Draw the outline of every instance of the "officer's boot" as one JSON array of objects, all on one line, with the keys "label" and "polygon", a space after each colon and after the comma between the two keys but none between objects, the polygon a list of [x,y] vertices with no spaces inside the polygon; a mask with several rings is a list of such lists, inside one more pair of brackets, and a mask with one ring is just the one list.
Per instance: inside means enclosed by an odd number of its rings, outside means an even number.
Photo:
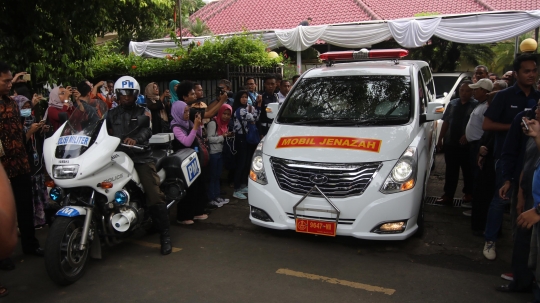
[{"label": "officer's boot", "polygon": [[171,240],[169,232],[170,222],[169,218],[168,211],[166,204],[157,204],[152,207],[153,209],[153,218],[157,223],[156,225],[160,234],[161,250],[161,254],[166,255],[170,254],[172,251],[172,247]]}]

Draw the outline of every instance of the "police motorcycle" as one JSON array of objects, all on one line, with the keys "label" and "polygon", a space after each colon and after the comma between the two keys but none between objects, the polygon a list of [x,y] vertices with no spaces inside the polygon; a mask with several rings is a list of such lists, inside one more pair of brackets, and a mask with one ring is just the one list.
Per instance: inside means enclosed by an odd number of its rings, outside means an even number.
[{"label": "police motorcycle", "polygon": [[[160,188],[167,198],[167,209],[186,196],[186,190],[200,174],[200,165],[197,155],[193,149],[183,149],[173,154],[171,146],[174,134],[156,134],[150,140],[150,146],[131,146],[123,144],[119,138],[109,135],[105,119],[107,106],[98,100],[98,104],[84,104],[84,112],[77,107],[66,122],[44,143],[44,156],[46,168],[54,183],[50,192],[50,198],[61,206],[51,226],[45,248],[45,257],[46,269],[50,278],[59,285],[69,285],[81,278],[85,271],[88,257],[101,259],[101,249],[103,245],[112,246],[131,236],[137,230],[151,230],[155,225],[145,200],[144,190],[132,160],[124,150],[130,148],[151,150],[151,156],[155,163],[160,180]],[[148,116],[138,117],[137,127],[148,127],[150,122]],[[131,85],[128,80],[124,85]]]}]

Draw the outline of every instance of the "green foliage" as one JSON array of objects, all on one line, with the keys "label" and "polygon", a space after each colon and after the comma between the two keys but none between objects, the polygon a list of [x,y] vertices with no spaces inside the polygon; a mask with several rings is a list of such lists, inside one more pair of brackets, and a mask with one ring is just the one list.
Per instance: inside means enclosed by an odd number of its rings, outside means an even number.
[{"label": "green foliage", "polygon": [[226,70],[226,65],[241,66],[254,66],[269,67],[274,66],[281,62],[282,58],[270,59],[266,51],[266,45],[259,39],[243,34],[226,39],[217,37],[211,39],[202,44],[192,43],[188,48],[167,50],[174,54],[163,58],[145,58],[132,55],[119,54],[114,51],[119,46],[110,43],[100,46],[96,56],[89,62],[89,68],[93,69],[94,78],[115,77],[125,75],[130,75],[136,77],[160,77],[169,74],[182,74],[184,78],[201,79],[216,77],[222,77]]},{"label": "green foliage", "polygon": [[212,35],[212,33],[209,28],[207,24],[199,18],[196,18],[195,22],[187,22],[187,27],[186,27],[191,34],[195,37]]},{"label": "green foliage", "polygon": [[200,0],[181,0],[181,14],[183,19],[187,19],[187,18],[205,5],[204,1]]},{"label": "green foliage", "polygon": [[422,47],[410,50],[409,57],[414,60],[422,60],[429,63],[434,72],[450,72],[454,71],[460,62],[466,62],[474,65],[478,65],[482,62],[488,61],[493,59],[495,54],[488,45],[482,44],[478,44],[474,45],[470,44],[464,44],[452,42],[433,36],[430,41],[430,43]]},{"label": "green foliage", "polygon": [[94,56],[94,47],[96,36],[101,36],[109,32],[117,32],[121,40],[130,37],[144,39],[146,29],[153,29],[161,26],[160,20],[167,20],[171,18],[175,0],[122,0],[118,1],[100,0],[27,0],[23,1],[13,0],[5,0],[0,7],[0,59],[10,63],[14,71],[27,71],[32,73],[33,79],[39,83],[48,81],[54,83],[77,80],[87,76],[91,76],[91,69],[87,61]]},{"label": "green foliage", "polygon": [[[481,64],[482,64],[488,67],[489,71],[495,73],[500,76],[504,74],[507,70],[511,69],[514,58],[515,39],[499,42],[490,46],[492,51],[497,55],[491,60],[482,60]],[[532,32],[521,35],[519,38],[520,42],[528,38],[533,38],[535,32]],[[540,50],[540,45],[537,50],[537,54]]]}]

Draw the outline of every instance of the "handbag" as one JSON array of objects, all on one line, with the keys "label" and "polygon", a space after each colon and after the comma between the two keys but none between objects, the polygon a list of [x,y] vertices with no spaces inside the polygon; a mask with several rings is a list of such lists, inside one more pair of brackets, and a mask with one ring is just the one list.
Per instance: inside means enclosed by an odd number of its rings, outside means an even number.
[{"label": "handbag", "polygon": [[[208,164],[210,159],[209,152],[209,148],[204,139],[198,135],[196,135],[196,137],[192,144],[192,146],[187,148],[192,148],[196,150],[199,161],[202,167],[206,167]],[[175,151],[179,149],[183,146],[184,147],[176,138],[173,142],[178,142],[174,145],[179,144],[173,148]],[[186,136],[189,135],[189,130],[181,126],[176,126],[181,128],[186,135]]]},{"label": "handbag", "polygon": [[240,114],[240,108],[239,108],[236,113],[236,118],[239,122],[245,134],[247,143],[252,145],[256,145],[260,142],[260,138],[258,130],[255,124],[251,123],[248,123],[248,126],[247,131],[242,122],[239,118]]}]

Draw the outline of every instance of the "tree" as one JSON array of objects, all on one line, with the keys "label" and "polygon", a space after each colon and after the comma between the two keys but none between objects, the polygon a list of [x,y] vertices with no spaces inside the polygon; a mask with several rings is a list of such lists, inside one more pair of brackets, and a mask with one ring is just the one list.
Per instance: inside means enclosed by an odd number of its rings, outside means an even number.
[{"label": "tree", "polygon": [[472,44],[463,44],[449,41],[433,36],[427,44],[419,48],[410,50],[410,58],[414,60],[423,60],[429,63],[434,72],[451,72],[455,70],[461,60],[471,63],[473,65],[478,65],[482,62],[488,61],[493,59],[495,54],[488,45],[482,44],[470,45]]},{"label": "tree", "polygon": [[186,27],[189,32],[195,37],[212,35],[212,33],[209,28],[207,24],[199,18],[196,18],[195,22],[189,22]]},{"label": "tree", "polygon": [[[492,51],[497,55],[491,60],[485,60],[480,63],[488,67],[489,71],[500,75],[504,74],[507,69],[512,67],[514,57],[515,39],[510,39],[510,40],[499,42],[491,46]],[[532,32],[521,35],[519,38],[520,42],[528,38],[532,38],[534,36],[533,32]],[[537,51],[540,50],[540,46]]]},{"label": "tree", "polygon": [[120,37],[136,37],[143,34],[145,29],[159,27],[159,20],[167,20],[172,18],[174,4],[174,0],[122,0],[118,1],[98,0],[5,0],[0,7],[0,59],[10,63],[15,71],[20,71],[24,70],[32,73],[34,79],[38,82],[50,82],[55,83],[78,80],[91,75],[87,62],[93,55],[96,36],[101,36],[109,32],[117,32]]}]

